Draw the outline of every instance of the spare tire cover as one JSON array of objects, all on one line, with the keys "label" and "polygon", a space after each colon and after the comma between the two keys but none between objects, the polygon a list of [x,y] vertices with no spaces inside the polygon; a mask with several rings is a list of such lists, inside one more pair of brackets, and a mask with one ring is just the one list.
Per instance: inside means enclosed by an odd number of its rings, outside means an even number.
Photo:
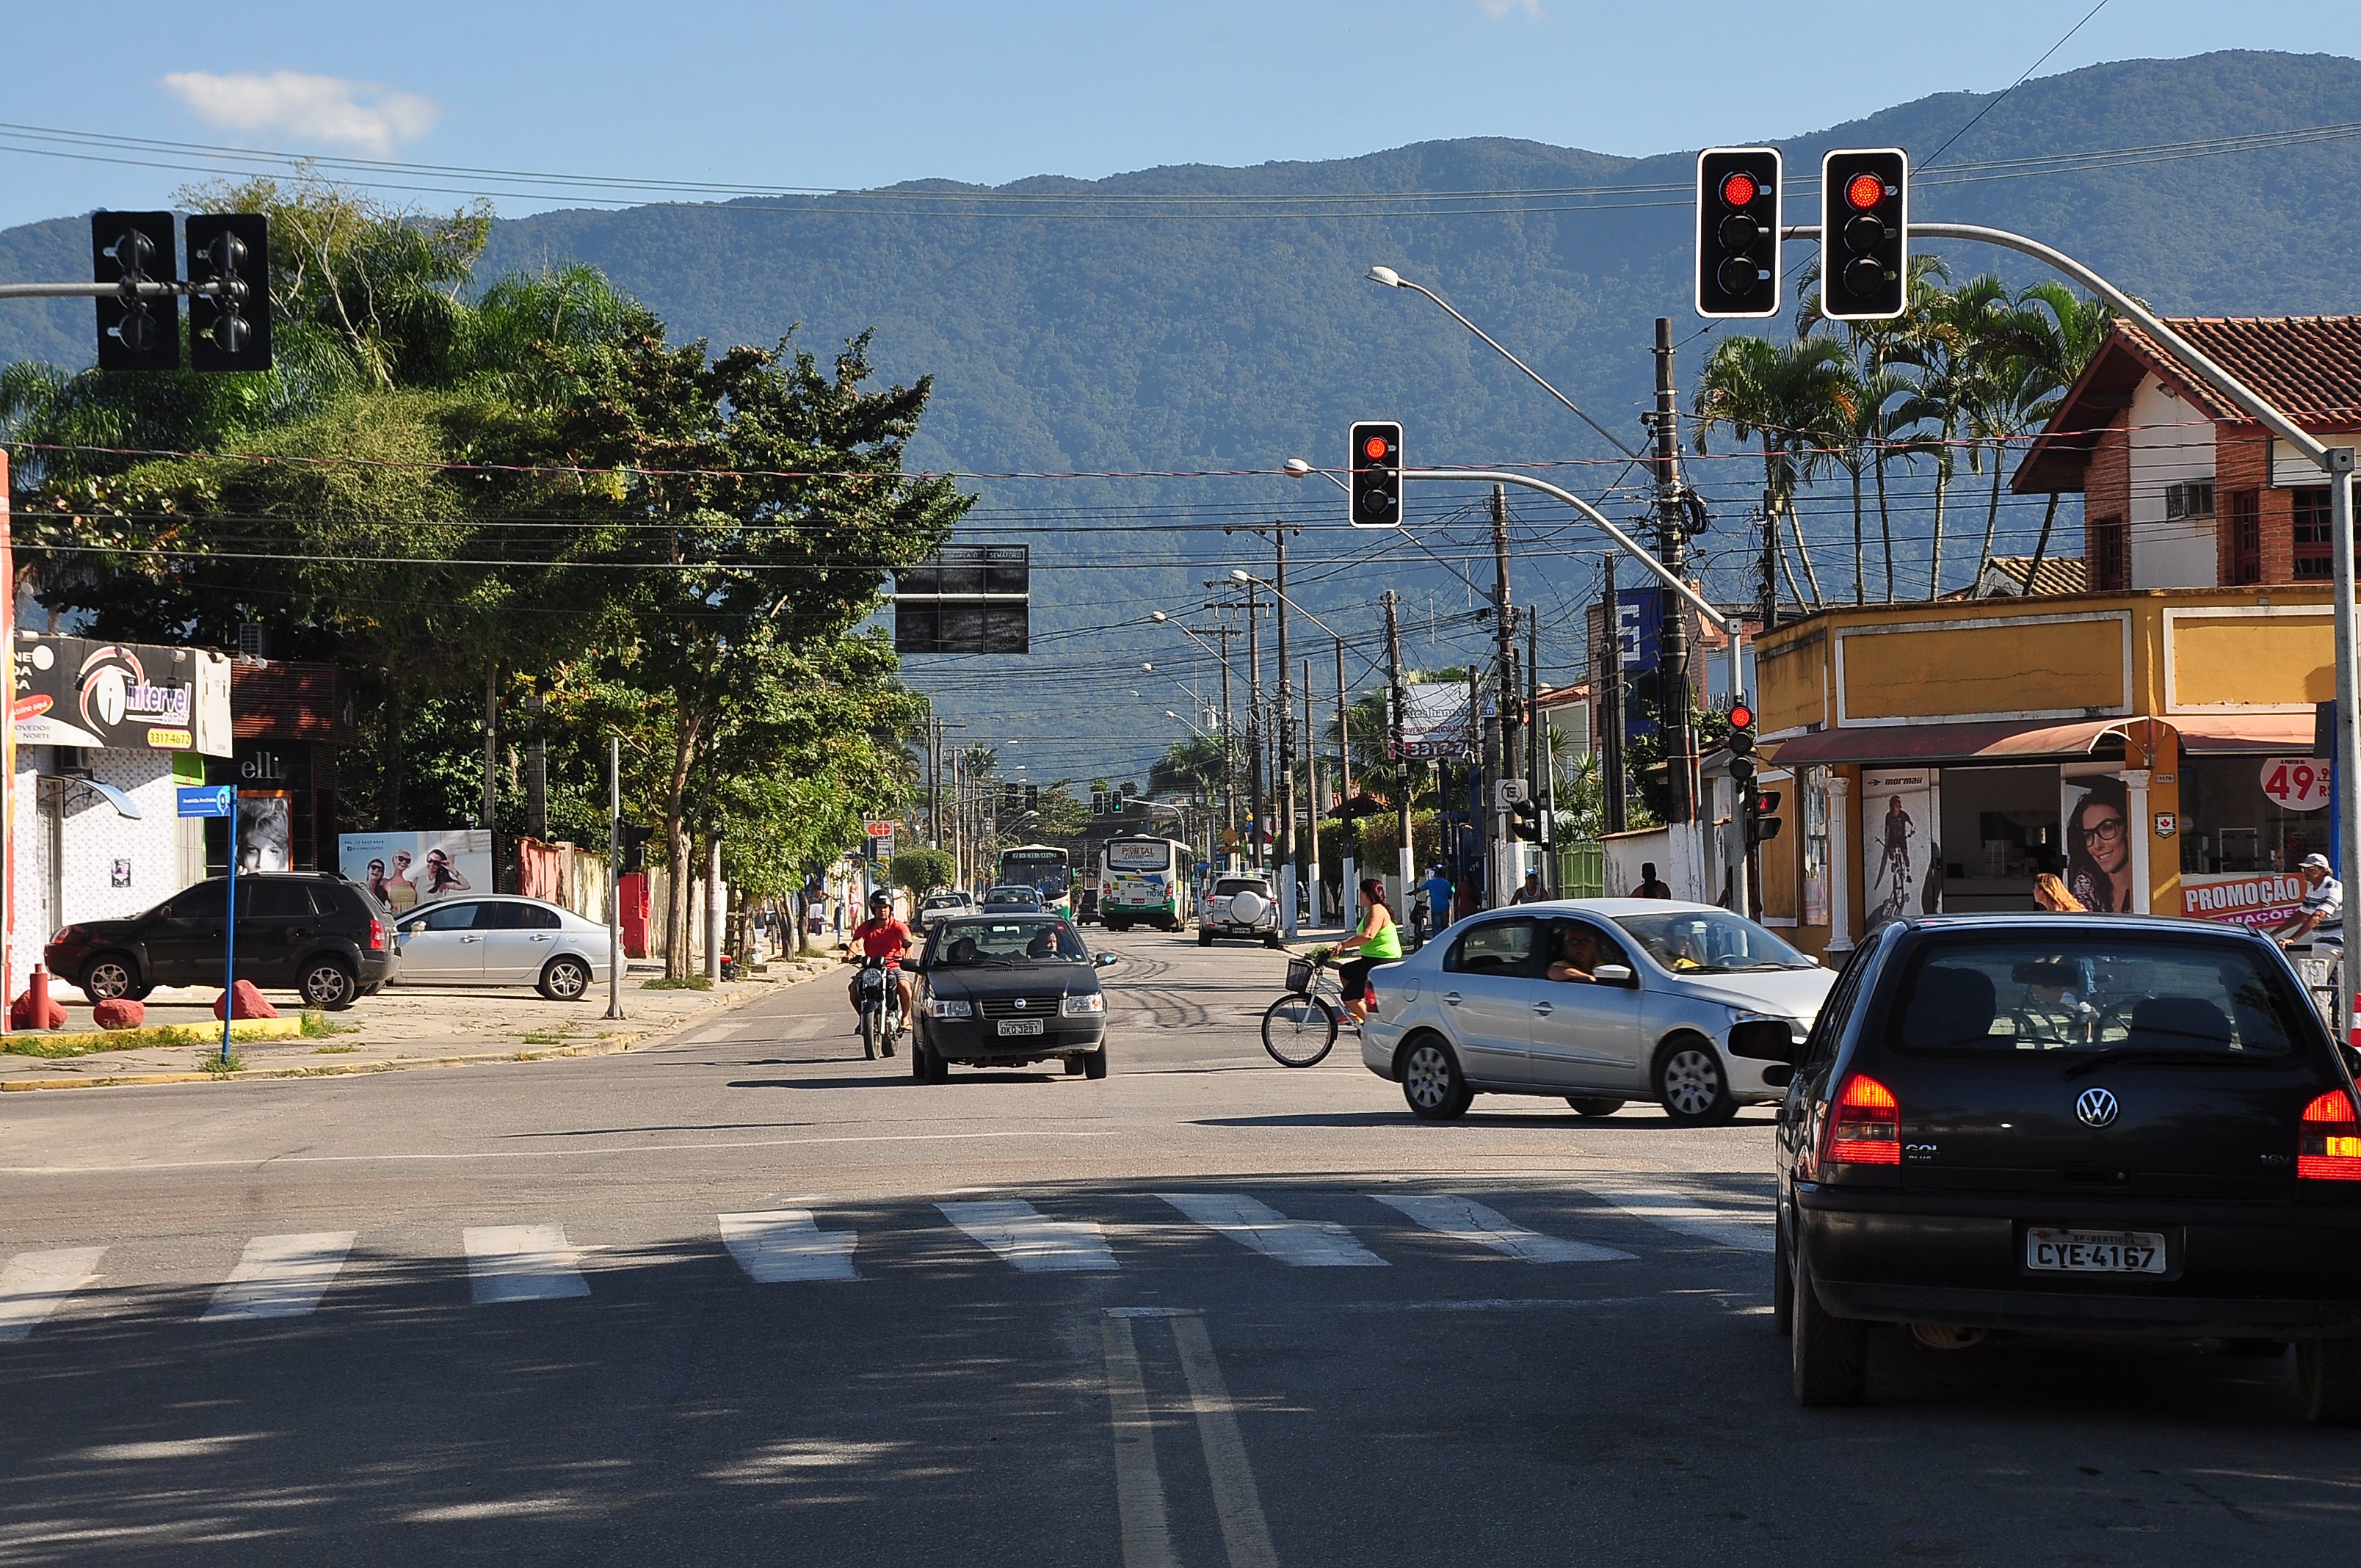
[{"label": "spare tire cover", "polygon": [[1252,927],[1263,918],[1268,908],[1268,903],[1261,895],[1250,891],[1242,891],[1232,895],[1229,902],[1229,918],[1234,923]]}]

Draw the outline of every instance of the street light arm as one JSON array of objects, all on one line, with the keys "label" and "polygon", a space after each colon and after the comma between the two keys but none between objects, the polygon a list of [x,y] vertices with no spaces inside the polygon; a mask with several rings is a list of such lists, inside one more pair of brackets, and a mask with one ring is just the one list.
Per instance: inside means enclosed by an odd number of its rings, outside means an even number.
[{"label": "street light arm", "polygon": [[1626,444],[1611,432],[1582,410],[1554,385],[1433,291],[1411,280],[1401,278],[1389,269],[1387,277],[1378,278],[1373,269],[1372,280],[1422,294],[1517,367],[1520,371],[1587,424],[1623,455],[1636,461],[1642,461],[1642,455]]},{"label": "street light arm", "polygon": [[1249,574],[1243,580],[1252,581],[1268,589],[1288,605],[1340,642],[1346,639],[1315,614],[1303,607],[1290,596],[1280,592],[1271,581],[1254,576]]}]

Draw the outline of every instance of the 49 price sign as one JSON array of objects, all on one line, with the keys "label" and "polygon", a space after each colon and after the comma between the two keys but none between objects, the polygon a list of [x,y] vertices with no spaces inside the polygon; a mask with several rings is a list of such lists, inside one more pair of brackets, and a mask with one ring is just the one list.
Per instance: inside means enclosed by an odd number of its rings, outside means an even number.
[{"label": "49 price sign", "polygon": [[2295,812],[2310,812],[2325,808],[2331,801],[2330,771],[2326,762],[2308,759],[2277,758],[2264,762],[2259,777],[2263,793],[2283,809]]}]

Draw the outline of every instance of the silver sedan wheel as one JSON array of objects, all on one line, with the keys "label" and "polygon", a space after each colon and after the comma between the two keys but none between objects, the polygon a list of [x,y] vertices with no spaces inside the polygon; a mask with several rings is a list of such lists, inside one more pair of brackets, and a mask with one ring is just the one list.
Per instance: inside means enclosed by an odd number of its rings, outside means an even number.
[{"label": "silver sedan wheel", "polygon": [[1723,1094],[1723,1079],[1719,1062],[1708,1050],[1697,1047],[1686,1047],[1674,1052],[1665,1062],[1662,1077],[1662,1096],[1668,1109],[1684,1117],[1700,1117],[1710,1113]]}]

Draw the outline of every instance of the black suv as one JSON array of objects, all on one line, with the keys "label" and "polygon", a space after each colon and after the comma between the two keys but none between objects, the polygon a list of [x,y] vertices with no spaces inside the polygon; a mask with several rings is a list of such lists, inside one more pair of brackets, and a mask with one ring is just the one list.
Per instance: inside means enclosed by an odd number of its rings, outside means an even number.
[{"label": "black suv", "polygon": [[2361,1128],[2349,1048],[2340,1052],[2282,954],[2266,938],[2235,927],[2128,916],[1933,917],[1884,926],[1852,956],[1799,1047],[1779,1124],[1774,1318],[1793,1338],[1794,1393],[1804,1405],[1855,1404],[1865,1396],[1868,1329],[1877,1321],[1908,1325],[1921,1343],[1956,1349],[1994,1332],[2219,1340],[2230,1354],[2280,1356],[2292,1343],[2306,1414],[2323,1424],[2361,1425]]},{"label": "black suv", "polygon": [[[334,874],[247,872],[236,878],[237,914],[235,949],[236,976],[261,987],[293,989],[308,1006],[342,1010],[390,979],[397,960],[387,914],[359,883]],[[224,977],[227,879],[212,879],[186,888],[166,902],[131,918],[75,923],[57,931],[44,950],[49,971],[77,984],[93,1002],[119,997],[137,1001],[159,985],[220,986]]]}]

